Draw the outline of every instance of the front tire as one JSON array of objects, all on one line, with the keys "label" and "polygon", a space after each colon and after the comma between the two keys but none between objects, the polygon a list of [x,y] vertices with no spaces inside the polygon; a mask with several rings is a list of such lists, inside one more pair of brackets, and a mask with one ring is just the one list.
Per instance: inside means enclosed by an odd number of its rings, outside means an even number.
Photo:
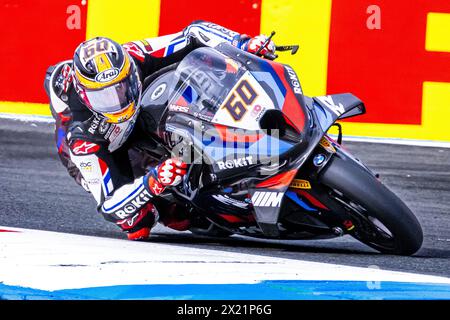
[{"label": "front tire", "polygon": [[318,181],[330,188],[330,196],[348,212],[355,227],[349,234],[369,246],[384,253],[403,255],[412,255],[420,249],[423,241],[423,233],[419,222],[409,208],[393,193],[369,172],[349,158],[343,159],[335,155],[321,172]]}]

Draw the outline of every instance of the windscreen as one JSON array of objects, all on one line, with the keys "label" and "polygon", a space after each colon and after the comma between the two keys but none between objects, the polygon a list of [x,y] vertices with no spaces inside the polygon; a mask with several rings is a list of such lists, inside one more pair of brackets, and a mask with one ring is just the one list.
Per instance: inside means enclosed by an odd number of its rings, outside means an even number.
[{"label": "windscreen", "polygon": [[189,113],[202,120],[233,127],[254,130],[260,129],[258,121],[266,110],[274,108],[273,103],[265,91],[244,65],[234,59],[230,58],[211,48],[200,48],[190,53],[179,65],[175,73],[175,90],[169,101],[169,111]]}]

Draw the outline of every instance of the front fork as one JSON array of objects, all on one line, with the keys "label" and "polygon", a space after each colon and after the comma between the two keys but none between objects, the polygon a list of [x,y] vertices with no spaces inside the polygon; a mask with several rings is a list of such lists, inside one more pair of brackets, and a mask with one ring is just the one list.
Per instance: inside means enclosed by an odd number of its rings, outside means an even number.
[{"label": "front fork", "polygon": [[[355,227],[347,208],[336,200],[334,192],[335,191],[320,183],[318,178],[321,171],[325,168],[332,157],[352,157],[352,160],[358,161],[346,151],[337,142],[325,135],[321,140],[309,158],[305,163],[289,187],[289,191],[295,193],[295,196],[300,198],[302,203],[306,204],[307,208],[314,208],[314,211],[310,210],[309,214],[313,215],[318,219],[330,227],[333,233],[338,236],[346,234],[350,234],[354,231]],[[360,161],[359,164],[368,170]]]}]

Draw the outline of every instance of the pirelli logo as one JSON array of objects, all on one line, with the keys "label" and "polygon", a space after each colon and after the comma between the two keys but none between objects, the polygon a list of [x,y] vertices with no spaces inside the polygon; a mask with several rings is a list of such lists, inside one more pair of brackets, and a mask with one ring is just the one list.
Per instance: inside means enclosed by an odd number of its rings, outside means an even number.
[{"label": "pirelli logo", "polygon": [[281,203],[284,193],[280,192],[260,192],[256,191],[252,198],[252,202],[255,207],[279,207]]},{"label": "pirelli logo", "polygon": [[291,188],[302,189],[311,189],[311,185],[309,181],[300,179],[294,179],[290,185]]}]

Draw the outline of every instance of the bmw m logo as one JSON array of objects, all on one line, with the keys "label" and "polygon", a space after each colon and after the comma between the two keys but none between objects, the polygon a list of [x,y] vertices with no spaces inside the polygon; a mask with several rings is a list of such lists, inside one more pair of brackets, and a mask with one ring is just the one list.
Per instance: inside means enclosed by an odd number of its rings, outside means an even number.
[{"label": "bmw m logo", "polygon": [[252,202],[255,207],[279,207],[283,198],[284,194],[283,192],[259,192],[259,191],[254,193],[252,197]]}]

